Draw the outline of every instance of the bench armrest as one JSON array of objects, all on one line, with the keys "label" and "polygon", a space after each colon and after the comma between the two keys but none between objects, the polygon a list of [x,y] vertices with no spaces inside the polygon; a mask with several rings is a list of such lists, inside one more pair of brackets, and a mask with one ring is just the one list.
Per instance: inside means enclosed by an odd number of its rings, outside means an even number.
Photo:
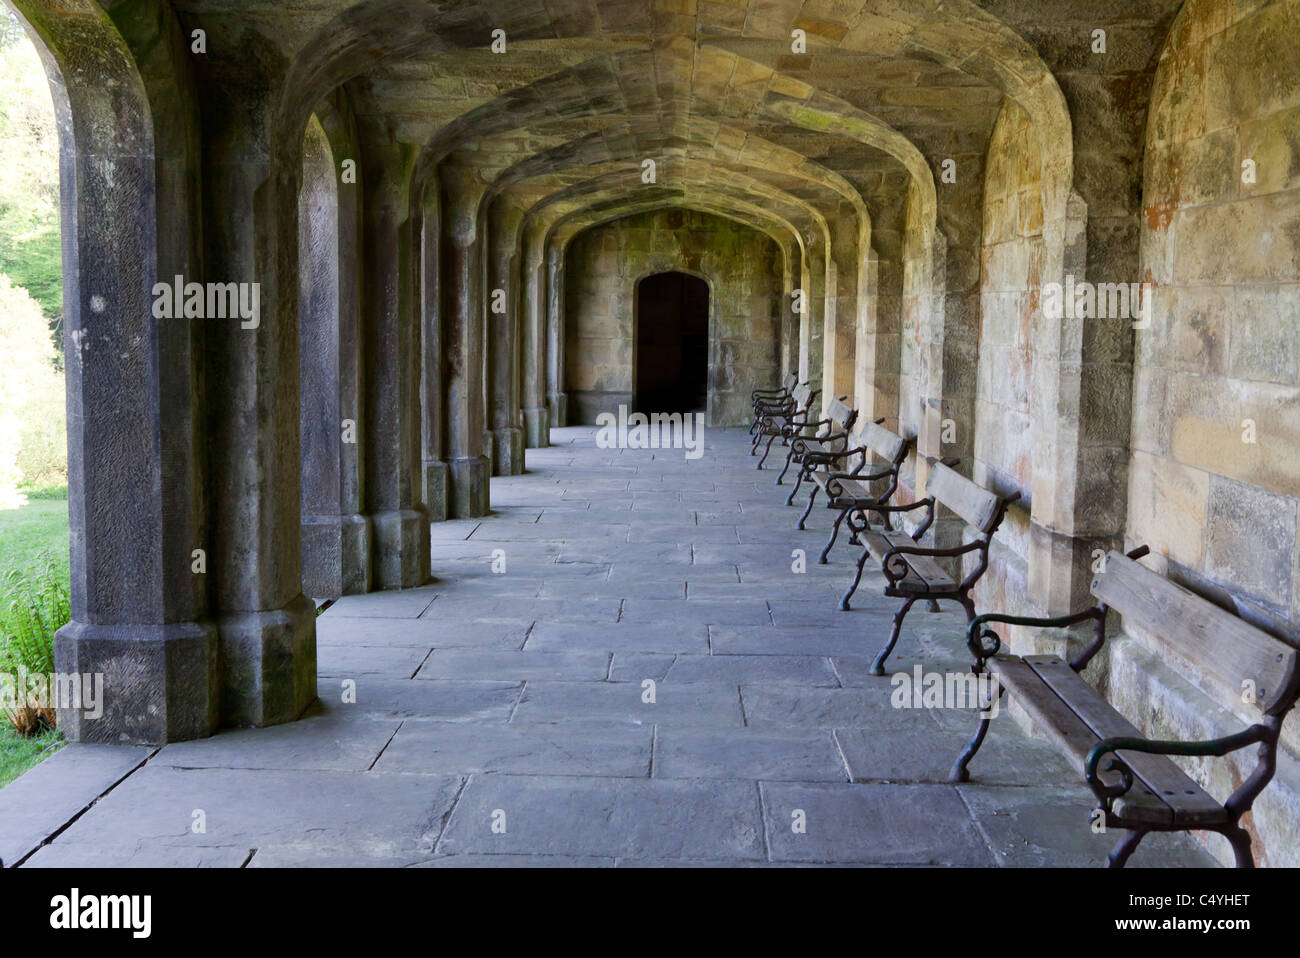
[{"label": "bench armrest", "polygon": [[[1002,623],[1021,626],[1033,626],[1047,628],[1064,628],[1091,619],[1098,623],[1098,631],[1104,635],[1105,617],[1101,610],[1095,607],[1069,615],[1057,617],[1036,617],[994,613],[981,614],[972,620],[968,628],[968,647],[976,658],[978,666],[982,668],[983,661],[998,653],[1001,647],[1000,637],[992,630],[982,628],[987,623]],[[1096,649],[1090,647],[1091,653],[1095,654]],[[1086,660],[1076,671],[1086,665]],[[984,640],[989,641],[988,645],[983,644]]]},{"label": "bench armrest", "polygon": [[822,426],[829,424],[830,420],[823,420],[813,421],[797,419],[791,419],[784,427],[789,438],[795,438],[797,434],[801,433],[806,430]]},{"label": "bench armrest", "polygon": [[[866,465],[865,461],[851,472],[833,472],[827,477],[833,479],[851,479],[868,482],[890,478],[895,474],[895,467],[890,467],[878,472],[863,474],[862,470]],[[840,454],[845,458],[857,454],[862,450],[853,449]]]},{"label": "bench armrest", "polygon": [[[1098,768],[1104,755],[1125,751],[1171,756],[1221,757],[1252,744],[1276,741],[1276,732],[1265,725],[1255,724],[1237,733],[1220,738],[1197,741],[1152,740],[1132,737],[1114,737],[1101,740],[1092,747],[1085,760],[1084,775],[1087,783],[1104,807],[1108,809],[1112,800],[1124,794],[1133,786],[1133,774],[1117,755],[1107,764],[1106,770],[1119,772],[1121,783],[1113,786],[1106,785],[1098,776]],[[1252,791],[1261,790],[1267,779]],[[1248,801],[1241,812],[1250,806]],[[1234,794],[1229,803],[1238,797]],[[1253,801],[1253,794],[1248,798]]]},{"label": "bench armrest", "polygon": [[907,572],[906,561],[898,562],[894,561],[908,555],[913,555],[929,557],[956,557],[983,547],[981,541],[975,541],[959,547],[943,548],[926,547],[918,545],[910,546],[902,545],[893,547],[881,558],[882,570],[892,586],[906,577]]},{"label": "bench armrest", "polygon": [[[866,516],[861,514],[867,511],[879,513],[887,517],[889,514],[909,512],[921,508],[927,509],[927,516],[915,534],[914,538],[924,534],[932,524],[934,520],[935,499],[931,496],[905,505],[885,504],[882,500],[869,505],[864,505],[851,510],[848,516],[848,523],[851,530],[856,533],[860,533],[866,530],[867,525]],[[861,519],[855,518],[855,514],[860,514]]]},{"label": "bench armrest", "polygon": [[[851,453],[847,450],[829,450],[810,452],[805,451],[808,455],[824,460],[829,460],[847,457]],[[819,442],[833,442],[847,439],[847,433],[835,433],[831,432],[810,437],[797,437],[797,441],[807,439],[813,439]]]}]

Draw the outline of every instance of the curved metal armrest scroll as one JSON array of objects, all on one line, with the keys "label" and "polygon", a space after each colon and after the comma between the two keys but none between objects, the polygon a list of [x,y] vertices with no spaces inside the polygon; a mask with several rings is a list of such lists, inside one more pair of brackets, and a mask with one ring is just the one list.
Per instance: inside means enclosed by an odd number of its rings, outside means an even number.
[{"label": "curved metal armrest scroll", "polygon": [[903,555],[914,555],[932,557],[956,557],[981,547],[981,542],[973,542],[959,547],[947,548],[932,548],[921,546],[895,546],[881,558],[882,570],[892,586],[906,577],[908,567]]},{"label": "curved metal armrest scroll", "polygon": [[[1153,740],[1131,737],[1115,737],[1103,739],[1094,745],[1085,759],[1084,774],[1087,783],[1104,807],[1108,808],[1113,799],[1126,793],[1132,786],[1132,773],[1116,753],[1126,751],[1160,755],[1173,755],[1207,757],[1220,757],[1247,746],[1268,740],[1272,731],[1265,725],[1255,724],[1237,733],[1217,739],[1194,741]],[[1121,784],[1108,786],[1099,779],[1098,768],[1107,753],[1116,756],[1107,764],[1107,770],[1117,771],[1121,776]]]},{"label": "curved metal armrest scroll", "polygon": [[[997,613],[988,613],[976,617],[969,625],[967,644],[977,661],[977,670],[983,666],[983,662],[997,653],[1001,647],[1001,640],[994,631],[983,627],[988,623],[1001,623],[1013,625],[1058,628],[1069,626],[1105,614],[1096,608],[1092,608],[1066,616],[1048,618],[1042,617],[1019,616]],[[985,645],[983,640],[988,640],[989,644]]]}]

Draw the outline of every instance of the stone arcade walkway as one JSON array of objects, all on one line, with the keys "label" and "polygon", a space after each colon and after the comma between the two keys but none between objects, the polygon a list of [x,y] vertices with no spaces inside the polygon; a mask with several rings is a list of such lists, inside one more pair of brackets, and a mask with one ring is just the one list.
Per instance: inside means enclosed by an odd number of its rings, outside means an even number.
[{"label": "stone arcade walkway", "polygon": [[[681,451],[600,451],[589,428],[554,431],[555,447],[528,451],[529,475],[492,480],[493,516],[434,526],[433,566],[439,580],[425,589],[344,598],[319,619],[320,701],[308,719],[279,728],[233,732],[160,749],[70,747],[0,793],[0,854],[7,864],[44,865],[578,865],[822,863],[1099,866],[1114,839],[1088,829],[1091,796],[1052,748],[1024,736],[1008,716],[997,722],[968,786],[947,785],[946,772],[973,728],[970,713],[892,709],[889,680],[866,674],[894,609],[876,578],[866,576],[851,614],[835,610],[855,551],[842,542],[826,567],[815,564],[830,518],[819,508],[801,534],[770,469],[756,473],[742,431],[710,431],[703,458],[688,462]],[[890,665],[897,670],[962,668],[960,614],[914,614]],[[1152,835],[1132,860],[1133,866],[1213,864],[1186,838]],[[808,574],[791,573],[791,549],[808,550]],[[644,680],[656,681],[656,703],[642,703]],[[492,573],[494,551],[504,550],[506,574]],[[806,815],[806,834],[791,830],[795,809]],[[342,701],[349,683],[356,683],[356,704]]]}]

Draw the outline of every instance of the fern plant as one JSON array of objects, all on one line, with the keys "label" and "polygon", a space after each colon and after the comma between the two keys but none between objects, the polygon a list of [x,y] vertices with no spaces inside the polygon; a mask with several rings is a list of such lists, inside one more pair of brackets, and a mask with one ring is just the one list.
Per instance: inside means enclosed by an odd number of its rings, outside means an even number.
[{"label": "fern plant", "polygon": [[[20,668],[29,674],[50,675],[54,670],[54,638],[56,631],[70,620],[70,598],[68,577],[64,567],[48,556],[42,556],[40,564],[29,570],[10,570],[0,581],[0,670],[13,677]],[[14,688],[15,700],[2,703],[4,715],[20,734],[31,735],[55,726],[55,711],[49,702],[40,702],[28,697],[26,688]]]}]

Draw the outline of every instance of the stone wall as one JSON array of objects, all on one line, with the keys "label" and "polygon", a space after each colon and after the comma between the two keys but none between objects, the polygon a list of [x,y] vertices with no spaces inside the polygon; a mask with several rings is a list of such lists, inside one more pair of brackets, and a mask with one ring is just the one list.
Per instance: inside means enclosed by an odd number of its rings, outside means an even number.
[{"label": "stone wall", "polygon": [[749,425],[751,389],[779,382],[780,347],[779,314],[782,304],[782,256],[776,243],[765,234],[723,217],[694,211],[674,209],[637,214],[583,231],[570,244],[566,258],[566,324],[565,371],[570,423],[593,423],[597,414],[633,402],[636,281],[657,272],[678,270],[706,278],[710,285],[709,387],[708,424],[714,426]]},{"label": "stone wall", "polygon": [[1020,491],[1025,497],[1010,509],[997,535],[993,562],[975,594],[978,607],[1023,612],[1027,592],[1025,570],[1029,555],[1029,497],[1032,478],[1032,327],[1040,307],[1039,287],[1043,253],[1043,220],[1041,162],[1036,132],[1028,115],[1009,99],[1000,113],[989,144],[983,195],[980,309],[972,477],[979,484],[1003,492]]},{"label": "stone wall", "polygon": [[[1137,331],[1127,533],[1130,546],[1147,543],[1171,576],[1197,589],[1240,599],[1237,611],[1283,635],[1300,636],[1300,552],[1297,545],[1297,501],[1300,497],[1300,48],[1293,42],[1300,28],[1300,3],[1190,3],[1176,21],[1157,71],[1149,121],[1143,204],[1142,278],[1153,285],[1151,326]],[[1150,719],[1148,732],[1166,737],[1211,731],[1220,725],[1214,705],[1244,713],[1240,702],[1207,702],[1178,674],[1179,662],[1153,638],[1136,636],[1133,648],[1112,653],[1110,697]],[[1278,782],[1257,801],[1253,827],[1271,864],[1299,864],[1300,779],[1294,759],[1282,762]],[[1300,727],[1292,720],[1283,737],[1292,756],[1300,752]],[[1220,796],[1236,784],[1230,772],[1220,772],[1208,787]]]}]

